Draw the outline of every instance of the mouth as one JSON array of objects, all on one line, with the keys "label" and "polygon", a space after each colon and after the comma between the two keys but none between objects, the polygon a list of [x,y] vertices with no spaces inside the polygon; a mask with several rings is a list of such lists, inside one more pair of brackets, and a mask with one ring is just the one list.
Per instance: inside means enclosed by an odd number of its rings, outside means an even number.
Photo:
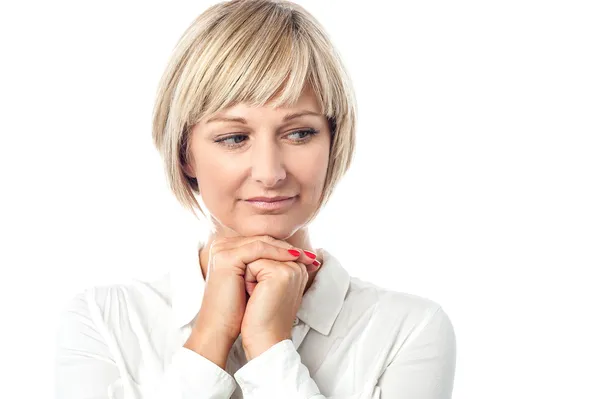
[{"label": "mouth", "polygon": [[262,197],[252,198],[244,201],[256,209],[269,211],[276,210],[281,210],[286,209],[292,205],[296,201],[297,195],[292,197],[276,197],[268,198]]}]

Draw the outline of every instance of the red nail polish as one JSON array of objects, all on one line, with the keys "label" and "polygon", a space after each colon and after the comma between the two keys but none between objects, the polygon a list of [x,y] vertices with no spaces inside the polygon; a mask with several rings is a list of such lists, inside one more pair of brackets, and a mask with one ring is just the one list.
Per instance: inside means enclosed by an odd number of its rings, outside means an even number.
[{"label": "red nail polish", "polygon": [[304,250],[304,252],[308,257],[312,259],[316,259],[317,255],[314,253],[310,251],[306,250]]},{"label": "red nail polish", "polygon": [[318,260],[314,260],[313,265],[319,267],[321,264]]},{"label": "red nail polish", "polygon": [[289,249],[288,252],[294,256],[300,256],[300,252],[296,250],[292,249]]}]

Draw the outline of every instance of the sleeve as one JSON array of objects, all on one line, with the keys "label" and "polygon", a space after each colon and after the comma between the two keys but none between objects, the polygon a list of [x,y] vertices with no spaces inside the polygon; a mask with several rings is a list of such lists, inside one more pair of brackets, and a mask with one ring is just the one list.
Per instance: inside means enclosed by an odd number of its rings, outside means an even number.
[{"label": "sleeve", "polygon": [[[317,385],[311,377],[307,368],[301,361],[301,358],[291,339],[287,339],[277,343],[261,354],[247,363],[233,375],[240,387],[245,399],[288,398],[301,399],[325,399],[325,396],[321,395]],[[264,370],[270,370],[266,374]]]},{"label": "sleeve", "polygon": [[[412,341],[406,342],[380,377],[374,391],[373,398],[384,399],[395,399],[401,397],[416,399],[451,399],[455,372],[456,354],[456,340],[452,322],[440,306],[432,315],[421,330],[414,335]],[[277,343],[259,356],[251,360],[234,374],[245,398],[250,399],[267,398],[328,399],[320,393],[315,381],[310,378],[308,369],[302,364],[301,359],[290,339]],[[263,371],[270,370],[269,374]]]},{"label": "sleeve", "polygon": [[380,390],[380,399],[394,399],[400,397],[415,399],[450,399],[452,395],[455,371],[456,357],[456,338],[452,323],[444,310],[440,306],[421,330],[402,346],[389,366],[385,370],[377,383]]},{"label": "sleeve", "polygon": [[97,307],[89,306],[89,300],[86,296],[86,292],[77,295],[69,301],[59,320],[55,357],[55,399],[159,399],[192,398],[197,399],[230,398],[235,389],[235,382],[232,376],[215,364],[190,349],[182,347],[175,352],[163,375],[153,381],[151,386],[138,386],[127,376],[121,375],[119,371],[126,368],[119,364],[119,355],[114,356],[102,334],[101,314],[95,314]]}]

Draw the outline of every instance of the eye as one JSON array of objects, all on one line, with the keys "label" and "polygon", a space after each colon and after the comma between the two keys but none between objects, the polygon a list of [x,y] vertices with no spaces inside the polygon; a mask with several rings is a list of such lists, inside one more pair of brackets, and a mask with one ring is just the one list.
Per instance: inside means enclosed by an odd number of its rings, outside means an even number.
[{"label": "eye", "polygon": [[[234,148],[241,147],[243,142],[247,139],[248,135],[244,134],[234,134],[214,141],[229,148]],[[311,139],[312,136],[317,135],[318,131],[312,128],[302,129],[295,131],[291,133],[286,136],[287,137],[294,135],[298,135],[302,136],[298,139],[291,140],[296,143],[300,143],[306,142]]]},{"label": "eye", "polygon": [[310,128],[309,129],[305,129],[296,131],[291,133],[289,136],[296,134],[299,134],[303,136],[297,141],[305,141],[311,138],[309,137],[315,135],[319,132],[314,129]]},{"label": "eye", "polygon": [[239,145],[242,141],[238,141],[237,139],[243,138],[247,138],[247,135],[239,134],[235,135],[232,135],[215,141],[215,142],[220,143],[224,143],[224,145],[231,147]]}]

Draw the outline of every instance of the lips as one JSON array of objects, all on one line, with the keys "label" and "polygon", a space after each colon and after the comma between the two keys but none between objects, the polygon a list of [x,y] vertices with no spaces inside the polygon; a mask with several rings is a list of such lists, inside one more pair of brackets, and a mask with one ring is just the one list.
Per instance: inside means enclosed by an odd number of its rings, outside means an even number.
[{"label": "lips", "polygon": [[274,197],[255,197],[247,199],[247,201],[264,202],[270,203],[285,200],[293,197],[291,196],[278,196]]},{"label": "lips", "polygon": [[280,213],[285,211],[291,208],[296,202],[297,196],[290,197],[281,196],[277,197],[261,197],[255,197],[251,199],[244,201],[256,210],[262,213],[270,213],[275,212]]}]

